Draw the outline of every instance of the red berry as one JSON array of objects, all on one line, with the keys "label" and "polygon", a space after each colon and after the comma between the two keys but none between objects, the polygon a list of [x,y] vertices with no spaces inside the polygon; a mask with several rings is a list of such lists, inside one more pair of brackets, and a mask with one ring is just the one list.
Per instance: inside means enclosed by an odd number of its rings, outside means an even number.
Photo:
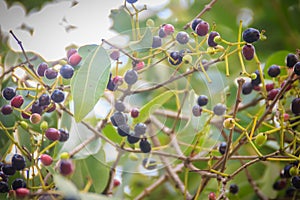
[{"label": "red berry", "polygon": [[73,49],[69,49],[67,52],[67,56],[68,60],[74,53],[77,53],[77,50],[72,48]]},{"label": "red berry", "polygon": [[196,26],[195,31],[197,34],[197,35],[202,36],[206,36],[204,35],[208,34],[209,28],[210,28],[209,24],[205,21],[202,21]]},{"label": "red berry", "polygon": [[117,179],[114,179],[113,182],[113,186],[115,187],[119,186],[121,182]]},{"label": "red berry", "polygon": [[10,103],[11,103],[11,106],[18,108],[20,108],[24,102],[24,100],[23,96],[19,95],[16,96],[12,99]]},{"label": "red berry", "polygon": [[139,61],[136,65],[136,70],[137,70],[144,69],[142,68],[146,65],[145,64],[142,60],[140,63]]},{"label": "red berry", "polygon": [[131,111],[131,117],[133,118],[137,118],[139,115],[139,110],[137,108],[133,108]]},{"label": "red berry", "polygon": [[267,99],[270,100],[274,100],[274,99],[279,92],[279,89],[272,89],[272,90],[268,92]]},{"label": "red berry", "polygon": [[163,30],[166,35],[170,35],[175,32],[173,31],[175,30],[173,25],[169,24],[165,24],[163,27]]},{"label": "red berry", "polygon": [[51,156],[46,154],[42,154],[40,157],[40,160],[44,166],[48,166],[52,164],[53,160]]},{"label": "red berry", "polygon": [[23,198],[29,195],[30,193],[29,189],[25,188],[18,188],[16,191],[16,196],[19,197]]},{"label": "red berry", "polygon": [[72,54],[68,60],[69,64],[74,67],[75,66],[77,66],[80,62],[82,58],[78,53],[74,53],[73,56]]},{"label": "red berry", "polygon": [[251,44],[248,44],[244,45],[242,49],[242,53],[246,60],[252,60],[254,57],[255,49],[253,45]]},{"label": "red berry", "polygon": [[123,78],[121,76],[117,76],[113,78],[112,82],[116,85],[122,85],[124,81],[123,82]]},{"label": "red berry", "polygon": [[216,194],[214,192],[210,192],[208,196],[208,199],[211,200],[216,200]]},{"label": "red berry", "polygon": [[284,112],[283,117],[284,121],[288,121],[289,119],[289,114],[285,113]]},{"label": "red berry", "polygon": [[52,111],[56,110],[56,106],[54,102],[51,106],[51,104],[47,107],[46,112],[49,113],[54,112]]},{"label": "red berry", "polygon": [[30,117],[30,120],[32,124],[36,124],[40,123],[42,117],[41,116],[41,115],[37,113],[33,113]]},{"label": "red berry", "polygon": [[63,176],[67,176],[73,173],[75,169],[75,165],[73,164],[72,160],[68,159],[69,160],[61,160],[59,163],[59,170],[60,174],[65,175]]},{"label": "red berry", "polygon": [[[286,89],[285,91],[289,91],[292,87],[290,84]],[[285,81],[281,84],[281,88],[283,88],[286,83],[286,81]]]},{"label": "red berry", "polygon": [[47,129],[45,134],[48,139],[52,141],[54,141],[59,140],[60,136],[60,134],[59,130],[58,130],[54,128],[49,128]]},{"label": "red berry", "polygon": [[30,118],[30,114],[27,114],[31,111],[27,110],[25,111],[27,112],[23,111],[21,112],[21,116],[25,119],[29,119]]},{"label": "red berry", "polygon": [[268,92],[272,90],[273,88],[274,90],[274,83],[270,83],[266,84],[266,89]]}]

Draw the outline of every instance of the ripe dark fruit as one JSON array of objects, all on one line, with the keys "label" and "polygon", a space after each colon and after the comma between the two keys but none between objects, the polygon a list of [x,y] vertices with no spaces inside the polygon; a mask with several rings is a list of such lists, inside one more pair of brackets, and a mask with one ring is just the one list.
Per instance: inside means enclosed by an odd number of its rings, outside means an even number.
[{"label": "ripe dark fruit", "polygon": [[9,187],[7,182],[1,181],[0,182],[0,193],[5,193],[9,192]]},{"label": "ripe dark fruit", "polygon": [[123,102],[121,101],[116,101],[115,104],[115,109],[120,112],[126,111],[125,110],[125,106]]},{"label": "ripe dark fruit", "polygon": [[257,69],[254,73],[257,75],[256,78],[251,80],[252,85],[254,86],[258,86],[261,82],[260,74],[258,70]]},{"label": "ripe dark fruit", "polygon": [[234,194],[238,193],[239,189],[239,187],[235,184],[231,184],[229,188],[229,192],[233,194]]},{"label": "ripe dark fruit", "polygon": [[59,129],[60,135],[59,141],[62,142],[64,142],[68,140],[69,138],[69,132],[63,129]]},{"label": "ripe dark fruit", "polygon": [[251,93],[253,89],[252,83],[250,82],[245,82],[242,86],[242,94],[246,95]]},{"label": "ripe dark fruit", "polygon": [[257,29],[251,28],[249,28],[245,30],[242,34],[243,40],[247,42],[248,43],[252,43],[257,41],[257,39],[258,41],[260,37],[260,33]]},{"label": "ripe dark fruit", "polygon": [[39,98],[38,105],[41,106],[48,106],[50,103],[50,96],[47,94],[42,94]]},{"label": "ripe dark fruit", "polygon": [[292,177],[292,184],[296,189],[300,189],[300,176],[296,176]]},{"label": "ripe dark fruit", "polygon": [[153,39],[152,44],[152,48],[157,48],[162,46],[162,39],[158,36],[154,36]]},{"label": "ripe dark fruit", "polygon": [[290,178],[291,177],[290,172],[290,170],[293,166],[290,164],[289,164],[285,166],[281,172],[281,177],[284,178]]},{"label": "ripe dark fruit", "polygon": [[2,105],[1,112],[3,115],[8,115],[12,113],[13,111],[12,107],[10,106],[12,105],[4,105],[3,107]]},{"label": "ripe dark fruit", "polygon": [[189,36],[188,33],[184,32],[185,31],[181,31],[177,33],[176,38],[177,42],[181,44],[187,44],[189,40]]},{"label": "ripe dark fruit", "polygon": [[204,35],[208,34],[209,28],[210,28],[209,24],[205,21],[201,20],[203,21],[199,22],[195,29],[195,32],[198,34],[196,35],[202,36],[206,36]]},{"label": "ripe dark fruit", "polygon": [[138,75],[136,71],[134,70],[129,70],[125,73],[124,80],[128,85],[132,85],[137,82],[138,78]]},{"label": "ripe dark fruit", "polygon": [[68,65],[63,65],[60,69],[60,74],[63,78],[68,79],[72,78],[72,77],[74,73],[74,68],[72,66]]},{"label": "ripe dark fruit", "polygon": [[296,98],[292,101],[291,106],[291,111],[295,114],[299,114],[300,112],[300,98]]},{"label": "ripe dark fruit", "polygon": [[[31,111],[32,113],[36,113],[41,114],[43,110],[43,106],[40,106],[40,105],[39,101],[35,101],[32,105],[31,107]],[[45,103],[49,103],[47,102],[42,102]],[[49,100],[50,102],[50,97]]]},{"label": "ripe dark fruit", "polygon": [[[0,180],[6,182],[8,181],[8,176],[6,175],[1,171],[0,172]],[[2,165],[1,168],[0,169],[2,169]]]},{"label": "ripe dark fruit", "polygon": [[220,36],[218,32],[214,31],[210,32],[207,42],[208,44],[208,46],[213,47],[217,46],[217,44],[214,40],[214,39],[216,36]]},{"label": "ripe dark fruit", "polygon": [[154,159],[150,159],[146,158],[144,160],[143,158],[142,164],[144,168],[148,170],[152,170],[156,169],[157,165],[157,163]]},{"label": "ripe dark fruit", "polygon": [[215,115],[221,116],[225,114],[226,110],[226,106],[224,104],[218,103],[215,107],[214,105],[213,111]]},{"label": "ripe dark fruit", "polygon": [[55,128],[48,128],[45,133],[45,135],[49,140],[54,141],[59,140],[60,138],[60,131]]},{"label": "ripe dark fruit", "polygon": [[139,115],[139,110],[137,108],[133,108],[131,111],[131,113],[130,113],[132,118],[137,118]]},{"label": "ripe dark fruit", "polygon": [[16,93],[15,89],[11,87],[6,87],[8,88],[3,89],[2,94],[3,98],[7,99],[5,100],[11,100],[14,96],[15,98]]},{"label": "ripe dark fruit", "polygon": [[75,165],[73,164],[72,160],[68,159],[66,160],[60,160],[59,164],[57,165],[60,167],[58,167],[60,174],[65,175],[63,176],[67,176],[73,173],[75,169]]},{"label": "ripe dark fruit", "polygon": [[46,78],[52,80],[50,79],[54,79],[58,76],[58,72],[55,70],[51,68],[47,68],[49,69],[46,69],[44,74]]},{"label": "ripe dark fruit", "polygon": [[140,139],[140,138],[133,135],[128,135],[127,138],[128,143],[133,144],[137,143]]},{"label": "ripe dark fruit", "polygon": [[198,105],[194,105],[192,109],[192,114],[196,117],[197,117],[201,116],[202,110],[201,106]]},{"label": "ripe dark fruit", "polygon": [[4,174],[10,176],[14,175],[16,171],[14,167],[10,164],[5,164],[2,166],[2,170]]},{"label": "ripe dark fruit", "polygon": [[285,195],[288,197],[293,197],[296,190],[294,187],[290,187],[286,189]]},{"label": "ripe dark fruit", "polygon": [[266,86],[266,90],[268,91],[272,91],[270,90],[274,89],[274,83],[267,83]]},{"label": "ripe dark fruit", "polygon": [[44,76],[45,72],[48,68],[48,64],[44,62],[40,63],[37,69],[37,74],[42,77]]},{"label": "ripe dark fruit", "polygon": [[151,150],[151,145],[146,139],[142,139],[139,144],[140,148],[143,153],[149,153]]},{"label": "ripe dark fruit", "polygon": [[23,179],[19,178],[16,178],[12,183],[12,189],[15,190],[19,188],[26,188],[26,183]]},{"label": "ripe dark fruit", "polygon": [[182,62],[182,58],[179,53],[178,51],[175,51],[170,53],[170,57],[168,59],[169,63],[173,65],[178,65]]},{"label": "ripe dark fruit", "polygon": [[193,21],[191,25],[192,30],[196,31],[194,30],[196,30],[196,27],[202,20],[198,18],[194,20]]},{"label": "ripe dark fruit", "polygon": [[165,38],[167,36],[166,33],[165,33],[163,28],[160,28],[158,32],[159,37],[161,38]]},{"label": "ripe dark fruit", "polygon": [[[268,75],[271,77],[277,77],[279,75],[281,71],[279,66],[277,65],[273,65],[269,67],[268,71]],[[300,69],[300,62],[299,64],[299,71]]]},{"label": "ripe dark fruit", "polygon": [[108,82],[107,87],[107,89],[111,91],[115,91],[116,90],[118,86],[110,79]]},{"label": "ripe dark fruit", "polygon": [[138,136],[142,135],[146,133],[147,126],[143,123],[139,123],[135,125],[134,130],[135,135]]},{"label": "ripe dark fruit", "polygon": [[120,56],[120,53],[118,49],[116,49],[112,51],[110,55],[110,58],[113,60],[118,60]]},{"label": "ripe dark fruit", "polygon": [[110,117],[112,118],[110,118],[113,125],[115,126],[119,126],[125,124],[126,124],[126,119],[124,114],[120,112],[116,112]]},{"label": "ripe dark fruit", "polygon": [[274,89],[272,89],[272,90],[268,92],[267,99],[270,100],[274,100],[274,99],[279,92],[280,90],[276,88]]},{"label": "ripe dark fruit", "polygon": [[203,106],[207,105],[208,101],[208,97],[205,95],[200,95],[197,100],[197,102],[199,106]]},{"label": "ripe dark fruit", "polygon": [[[284,87],[287,82],[286,80],[282,82],[281,87],[282,89]],[[289,86],[288,85],[285,91],[289,91],[292,87],[291,83]]]},{"label": "ripe dark fruit", "polygon": [[285,179],[281,179],[277,180],[273,185],[273,189],[275,190],[279,190],[277,191],[284,189],[286,187],[287,183]]},{"label": "ripe dark fruit", "polygon": [[45,166],[48,166],[52,164],[53,163],[53,159],[50,155],[44,154],[43,153],[40,157],[40,159],[41,163]]},{"label": "ripe dark fruit", "polygon": [[222,155],[225,154],[227,146],[227,143],[225,142],[221,142],[218,149],[219,151]]},{"label": "ripe dark fruit", "polygon": [[46,109],[46,112],[49,113],[50,113],[56,110],[56,106],[54,102],[53,104],[49,105]]},{"label": "ripe dark fruit", "polygon": [[25,168],[26,164],[25,159],[22,155],[18,154],[14,154],[12,158],[12,167],[17,170],[23,170]]},{"label": "ripe dark fruit", "polygon": [[23,96],[19,95],[18,95],[14,97],[13,97],[10,103],[12,107],[20,108],[24,102],[24,100]]},{"label": "ripe dark fruit", "polygon": [[16,196],[20,198],[22,198],[26,197],[30,194],[30,190],[26,188],[18,188],[16,191]]},{"label": "ripe dark fruit", "polygon": [[300,62],[297,62],[294,66],[294,73],[298,75],[299,77],[300,73]]},{"label": "ripe dark fruit", "polygon": [[298,58],[295,54],[289,53],[286,57],[285,62],[286,60],[286,66],[289,68],[293,68],[296,63],[298,62]]},{"label": "ripe dark fruit", "polygon": [[127,124],[123,124],[119,126],[118,125],[117,131],[119,135],[123,137],[128,136],[128,135],[130,132],[130,128]]},{"label": "ripe dark fruit", "polygon": [[254,57],[255,49],[253,45],[251,44],[247,44],[245,45],[244,45],[242,49],[242,53],[245,59],[248,60],[252,60]]},{"label": "ripe dark fruit", "polygon": [[77,66],[80,62],[82,58],[78,53],[75,53],[69,57],[68,62],[72,67]]},{"label": "ripe dark fruit", "polygon": [[138,1],[136,0],[126,0],[126,2],[131,3],[136,3]]},{"label": "ripe dark fruit", "polygon": [[60,103],[64,101],[65,97],[64,93],[60,90],[56,89],[56,91],[55,89],[51,95],[51,99],[56,103]]}]

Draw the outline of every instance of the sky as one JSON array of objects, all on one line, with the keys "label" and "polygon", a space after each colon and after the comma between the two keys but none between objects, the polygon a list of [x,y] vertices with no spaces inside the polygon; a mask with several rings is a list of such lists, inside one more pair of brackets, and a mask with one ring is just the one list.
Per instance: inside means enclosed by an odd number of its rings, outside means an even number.
[{"label": "sky", "polygon": [[[99,44],[103,38],[108,39],[113,37],[117,34],[108,29],[112,23],[108,16],[109,16],[111,9],[115,9],[123,4],[123,0],[77,0],[79,3],[75,6],[71,8],[71,1],[62,1],[44,6],[41,11],[36,12],[26,15],[24,10],[18,4],[8,8],[4,0],[0,0],[0,24],[2,31],[7,32],[11,29],[22,42],[26,51],[33,51],[39,53],[46,61],[56,60],[64,57],[66,53],[64,48],[72,44],[79,46],[90,44]],[[139,0],[137,4],[147,4],[148,10],[156,10],[167,4],[169,0]],[[35,30],[32,35],[27,31],[20,29],[20,28],[23,23]],[[20,49],[16,41],[10,38],[10,44],[13,49],[19,51]],[[71,25],[76,26],[76,28],[66,32],[65,27]]]}]

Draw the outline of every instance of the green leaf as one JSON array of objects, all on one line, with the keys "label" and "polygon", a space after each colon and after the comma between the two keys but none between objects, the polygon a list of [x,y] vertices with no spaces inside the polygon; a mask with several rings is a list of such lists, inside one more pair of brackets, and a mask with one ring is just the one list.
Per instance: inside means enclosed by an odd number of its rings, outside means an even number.
[{"label": "green leaf", "polygon": [[153,37],[152,33],[150,29],[151,28],[146,28],[145,32],[142,38],[140,39],[142,40],[131,42],[130,47],[132,51],[135,51],[142,52],[146,51],[152,47]]},{"label": "green leaf", "polygon": [[171,90],[164,92],[165,93],[159,95],[154,98],[149,102],[143,106],[140,110],[140,113],[138,117],[134,119],[134,123],[137,123],[146,121],[152,113],[154,113],[155,110],[161,106],[171,98],[177,91],[172,91]]},{"label": "green leaf", "polygon": [[8,5],[8,7],[10,7],[15,4],[21,4],[24,8],[26,12],[26,14],[30,13],[32,11],[36,11],[34,12],[41,10],[41,9],[44,5],[45,4],[51,2],[53,2],[53,0],[43,0],[39,1],[33,0],[5,0],[5,1]]},{"label": "green leaf", "polygon": [[91,189],[90,187],[91,192],[94,192],[99,193],[103,192],[107,185],[109,180],[109,175],[110,171],[108,166],[105,165],[105,152],[101,149],[97,154],[93,155],[90,156],[84,159],[78,160],[76,160],[76,167],[75,172],[76,176],[73,176],[72,179],[76,184],[80,182],[80,185],[84,187],[86,184],[87,180],[91,180],[92,182]]},{"label": "green leaf", "polygon": [[110,29],[111,29],[119,33],[121,33],[123,34],[124,32],[131,37],[132,36],[131,25],[131,20],[130,16],[125,10],[124,6],[122,6],[118,9],[112,9],[110,14],[109,16],[112,20],[113,24]]},{"label": "green leaf", "polygon": [[111,63],[108,55],[104,48],[100,46],[90,45],[79,48],[79,53],[83,58],[82,64],[76,74],[73,78],[71,82],[71,94],[73,95],[74,103],[74,115],[76,122],[81,121],[93,108],[99,99],[103,94],[108,82]]},{"label": "green leaf", "polygon": [[119,200],[118,198],[103,196],[105,195],[101,195],[93,193],[80,193],[80,199],[83,200]]},{"label": "green leaf", "polygon": [[72,196],[72,197],[80,195],[79,194],[79,192],[75,185],[69,180],[66,178],[58,174],[53,174],[53,176],[54,182],[59,191],[63,191],[61,192],[66,196]]}]

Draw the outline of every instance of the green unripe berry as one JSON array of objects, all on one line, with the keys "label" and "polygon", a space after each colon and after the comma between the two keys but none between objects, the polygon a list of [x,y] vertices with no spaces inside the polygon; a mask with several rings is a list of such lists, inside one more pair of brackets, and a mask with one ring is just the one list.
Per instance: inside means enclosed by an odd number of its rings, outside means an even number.
[{"label": "green unripe berry", "polygon": [[298,168],[295,166],[294,166],[290,168],[289,173],[291,176],[297,176],[299,172]]},{"label": "green unripe berry", "polygon": [[64,152],[60,154],[60,159],[61,159],[65,160],[70,158],[70,154],[68,152]]},{"label": "green unripe berry", "polygon": [[183,58],[183,62],[187,64],[190,63],[192,63],[192,56],[188,54],[186,55],[184,55]]},{"label": "green unripe berry", "polygon": [[155,25],[155,24],[154,20],[150,19],[149,18],[146,22],[147,27],[154,27]]},{"label": "green unripe berry", "polygon": [[234,124],[235,120],[232,118],[228,118],[224,120],[223,124],[224,128],[229,129],[233,129],[235,126],[235,122]]},{"label": "green unripe berry", "polygon": [[214,39],[215,44],[216,43],[220,43],[222,41],[221,36],[215,36]]},{"label": "green unripe berry", "polygon": [[28,129],[28,123],[24,121],[21,121],[20,124],[21,127],[26,130]]},{"label": "green unripe berry", "polygon": [[259,146],[260,146],[264,145],[267,140],[267,135],[264,133],[260,133],[256,136],[255,141],[255,143]]},{"label": "green unripe berry", "polygon": [[213,55],[211,54],[215,54],[215,49],[212,47],[208,47],[207,49],[207,53]]},{"label": "green unripe berry", "polygon": [[254,80],[257,78],[257,74],[256,73],[252,73],[251,75],[251,79]]},{"label": "green unripe berry", "polygon": [[43,121],[40,125],[40,128],[43,132],[47,130],[48,128],[48,122],[47,121]]}]

